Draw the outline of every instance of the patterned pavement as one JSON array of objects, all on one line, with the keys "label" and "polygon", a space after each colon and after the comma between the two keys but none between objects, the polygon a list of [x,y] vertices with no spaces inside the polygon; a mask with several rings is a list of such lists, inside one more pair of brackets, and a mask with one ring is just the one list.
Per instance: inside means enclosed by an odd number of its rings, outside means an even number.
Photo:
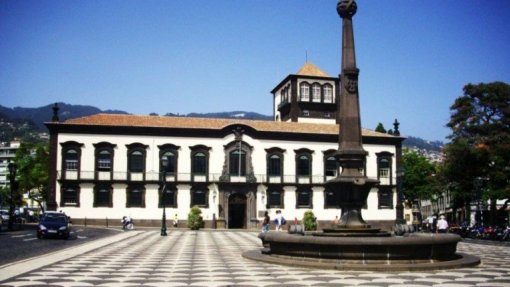
[{"label": "patterned pavement", "polygon": [[[141,231],[119,241],[95,248],[88,252],[81,252],[54,263],[49,260],[55,253],[46,257],[50,263],[0,282],[0,286],[280,286],[404,286],[408,287],[421,286],[456,286],[510,286],[510,246],[506,244],[485,245],[460,242],[457,251],[480,256],[483,262],[478,267],[421,272],[387,272],[343,271],[311,269],[274,265],[248,260],[240,256],[245,251],[260,248],[260,241],[255,232],[222,231],[204,231],[172,230],[167,237],[161,237],[158,231]],[[0,273],[8,271],[3,265]],[[19,264],[30,264],[29,260]]]}]

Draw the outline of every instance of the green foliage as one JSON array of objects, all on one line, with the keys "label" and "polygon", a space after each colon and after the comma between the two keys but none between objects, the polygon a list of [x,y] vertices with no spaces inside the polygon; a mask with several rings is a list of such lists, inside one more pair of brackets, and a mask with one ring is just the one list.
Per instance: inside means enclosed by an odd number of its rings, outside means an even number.
[{"label": "green foliage", "polygon": [[437,176],[437,167],[422,155],[410,150],[404,150],[402,158],[402,165],[404,170],[403,187],[403,191],[405,198],[411,201],[419,199],[432,199],[436,195],[440,193],[440,185]]},{"label": "green foliage", "polygon": [[188,219],[187,226],[192,230],[198,230],[203,227],[203,220],[201,214],[202,212],[200,208],[196,206],[193,206],[190,211],[188,215]]},{"label": "green foliage", "polygon": [[12,120],[5,116],[0,113],[0,142],[9,142],[15,139],[18,139],[24,142],[35,142],[33,143],[44,142],[41,140],[37,126],[31,121],[26,119],[14,119]]},{"label": "green foliage", "polygon": [[375,130],[377,132],[385,133],[387,132],[382,123],[379,122]]},{"label": "green foliage", "polygon": [[17,167],[17,174],[16,179],[19,183],[18,193],[21,194],[28,193],[29,198],[37,202],[42,209],[42,202],[47,201],[47,193],[49,181],[49,148],[47,144],[22,143],[16,153],[14,161]]},{"label": "green foliage", "polygon": [[[463,201],[467,202],[474,197],[481,197],[494,200],[510,197],[510,85],[502,82],[487,83],[481,83],[477,85],[469,84],[464,87],[464,95],[456,99],[454,103],[450,108],[451,112],[451,117],[447,126],[452,129],[451,142],[445,149],[445,173],[449,185],[455,192],[456,201]],[[482,194],[476,194],[475,184],[481,180],[485,182],[482,187]]]},{"label": "green foliage", "polygon": [[303,218],[303,223],[305,230],[305,231],[309,231],[316,230],[317,226],[316,218],[313,212],[314,211],[309,210],[305,212]]},{"label": "green foliage", "polygon": [[1,186],[0,189],[0,207],[3,207],[1,208],[8,206],[9,204],[10,188],[7,186]]}]

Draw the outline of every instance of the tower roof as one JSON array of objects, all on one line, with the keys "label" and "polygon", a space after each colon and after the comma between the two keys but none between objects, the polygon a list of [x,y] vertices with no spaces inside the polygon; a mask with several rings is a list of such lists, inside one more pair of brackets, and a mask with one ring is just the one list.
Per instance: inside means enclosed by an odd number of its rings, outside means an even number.
[{"label": "tower roof", "polygon": [[296,74],[299,75],[314,76],[325,77],[329,77],[331,76],[324,71],[313,64],[308,62],[306,62],[299,70]]}]

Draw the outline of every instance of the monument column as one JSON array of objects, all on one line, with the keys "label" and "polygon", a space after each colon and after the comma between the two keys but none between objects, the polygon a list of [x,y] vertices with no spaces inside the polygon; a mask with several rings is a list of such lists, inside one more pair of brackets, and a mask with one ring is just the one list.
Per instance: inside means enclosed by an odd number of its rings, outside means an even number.
[{"label": "monument column", "polygon": [[337,158],[342,168],[342,175],[355,177],[362,176],[359,171],[364,165],[364,160],[367,154],[362,145],[361,124],[359,108],[358,82],[359,70],[356,66],[354,39],[352,18],[355,14],[357,10],[356,2],[352,0],[344,0],[337,3],[337,11],[342,19],[342,59],[340,81],[340,100],[338,104],[340,130],[339,133],[339,149],[337,153]]},{"label": "monument column", "polygon": [[368,153],[362,147],[361,123],[360,116],[358,88],[358,79],[359,71],[356,64],[352,17],[354,16],[357,10],[356,2],[352,0],[340,0],[337,5],[337,11],[342,19],[342,57],[338,105],[339,116],[338,121],[340,126],[338,140],[339,146],[335,155],[339,165],[342,169],[339,175],[325,184],[326,188],[334,193],[342,211],[341,222],[335,229],[345,232],[375,232],[379,230],[372,230],[362,217],[361,210],[366,201],[371,188],[378,184],[377,180],[368,178],[361,172],[365,166],[365,160]]}]

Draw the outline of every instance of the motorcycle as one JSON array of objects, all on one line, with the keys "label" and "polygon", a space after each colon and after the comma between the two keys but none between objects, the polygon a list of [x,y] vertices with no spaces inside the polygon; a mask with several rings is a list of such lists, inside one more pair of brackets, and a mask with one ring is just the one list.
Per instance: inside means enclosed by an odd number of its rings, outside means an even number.
[{"label": "motorcycle", "polygon": [[134,229],[134,225],[133,220],[131,217],[128,217],[124,216],[121,221],[121,222],[123,226],[123,230],[130,230]]},{"label": "motorcycle", "polygon": [[474,225],[476,226],[471,227],[469,234],[469,238],[474,239],[483,239],[484,237],[485,228],[484,227],[479,225]]},{"label": "motorcycle", "polygon": [[505,241],[510,239],[510,226],[509,224],[506,228],[502,228],[501,231],[500,235],[498,236],[500,241]]}]

